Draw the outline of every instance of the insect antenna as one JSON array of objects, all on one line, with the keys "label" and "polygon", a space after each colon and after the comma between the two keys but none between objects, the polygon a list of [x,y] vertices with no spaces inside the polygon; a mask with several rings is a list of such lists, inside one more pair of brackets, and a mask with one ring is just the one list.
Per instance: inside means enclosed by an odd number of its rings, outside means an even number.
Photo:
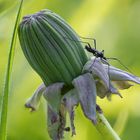
[{"label": "insect antenna", "polygon": [[120,63],[118,64],[120,64],[129,72],[133,74],[133,72],[126,66],[117,58],[111,57],[113,58],[107,58],[107,60],[114,60],[118,62]]}]

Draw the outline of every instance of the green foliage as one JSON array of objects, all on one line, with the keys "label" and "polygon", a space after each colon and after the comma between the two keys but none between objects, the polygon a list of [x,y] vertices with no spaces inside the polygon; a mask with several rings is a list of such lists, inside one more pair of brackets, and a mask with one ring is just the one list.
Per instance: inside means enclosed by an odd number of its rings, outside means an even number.
[{"label": "green foliage", "polygon": [[[105,49],[105,55],[109,57],[117,57],[137,75],[140,75],[139,69],[140,69],[139,63],[140,57],[139,53],[140,51],[140,38],[139,40],[140,32],[140,19],[138,18],[140,13],[140,1],[138,0],[115,1],[109,0],[104,1],[90,0],[78,0],[74,1],[68,0],[60,0],[62,1],[54,0],[40,0],[42,1],[34,0],[25,0],[25,3],[23,11],[23,16],[29,14],[33,13],[42,9],[47,8],[59,14],[76,30],[79,35],[87,37],[93,37],[97,39],[97,48],[100,50]],[[24,109],[24,104],[27,99],[34,91],[41,82],[40,78],[36,75],[26,61],[19,47],[19,43],[17,43],[17,48],[15,53],[14,66],[12,77],[12,84],[10,88],[11,92],[9,100],[9,104],[8,133],[8,140],[24,140],[22,139],[31,140],[45,140],[49,139],[46,130],[46,119],[44,113],[44,103],[41,103],[40,109],[35,113],[29,113],[29,111]],[[117,117],[119,113],[125,110],[128,114],[127,120],[123,123],[119,122],[118,126],[124,124],[123,131],[121,132],[121,138],[124,140],[133,140],[131,139],[139,140],[140,136],[139,130],[140,122],[139,120],[140,112],[138,109],[140,106],[139,102],[140,96],[139,92],[140,88],[138,87],[133,87],[129,90],[122,92],[123,100],[118,97],[113,97],[112,102],[108,103],[108,101],[98,99],[98,103],[100,104],[104,111],[106,117],[108,118],[112,125],[116,122]],[[3,2],[7,2],[6,7],[1,5],[2,9],[6,9],[0,11],[2,14],[4,11],[4,15],[0,17],[0,87],[0,98],[2,97],[3,83],[8,54],[7,53],[9,49],[9,39],[12,33],[12,27],[14,26],[15,22],[14,18],[16,14],[17,9],[13,0],[5,0],[0,0],[0,4]],[[93,138],[97,140],[102,140],[101,136],[97,132],[95,128],[91,125],[89,121],[84,118],[80,110],[75,113],[76,115],[75,119],[77,130],[77,135],[72,138],[70,135],[66,134],[67,140],[87,140]],[[15,8],[8,9],[11,5]],[[18,2],[18,0],[14,0],[14,1]],[[118,65],[115,62],[114,65]],[[122,114],[121,117],[125,117]],[[10,1],[10,6],[8,3]]]}]

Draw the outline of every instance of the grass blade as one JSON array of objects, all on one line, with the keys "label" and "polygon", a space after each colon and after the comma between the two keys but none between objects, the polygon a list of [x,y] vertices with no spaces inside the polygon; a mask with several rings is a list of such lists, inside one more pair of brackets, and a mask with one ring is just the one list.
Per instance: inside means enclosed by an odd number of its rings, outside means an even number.
[{"label": "grass blade", "polygon": [[9,87],[11,76],[11,74],[13,62],[15,47],[16,40],[17,36],[17,29],[20,19],[21,12],[23,1],[24,0],[21,0],[19,8],[16,19],[14,28],[11,42],[10,47],[10,49],[8,59],[8,63],[6,73],[5,82],[3,94],[2,101],[1,115],[0,118],[1,116],[0,131],[0,140],[6,140],[7,119],[8,103]]}]

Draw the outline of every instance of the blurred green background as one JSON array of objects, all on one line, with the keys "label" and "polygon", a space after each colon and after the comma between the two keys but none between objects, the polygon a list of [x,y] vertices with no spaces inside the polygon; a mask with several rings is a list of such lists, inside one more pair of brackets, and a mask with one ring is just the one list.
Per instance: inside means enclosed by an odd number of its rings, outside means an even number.
[{"label": "blurred green background", "polygon": [[[57,13],[65,19],[75,30],[79,35],[87,37],[94,37],[97,41],[97,48],[100,50],[104,49],[106,57],[117,57],[136,74],[140,76],[140,5],[140,0],[125,0],[121,1],[117,0],[50,0],[24,0],[22,16],[36,12],[42,9],[47,8]],[[12,83],[10,89],[8,119],[8,140],[49,140],[46,125],[46,107],[44,99],[42,99],[40,107],[37,112],[30,113],[24,106],[25,101],[29,98],[41,82],[41,80],[37,74],[31,68],[23,55],[18,40],[15,52],[14,66],[12,76]],[[123,140],[140,140],[140,93],[140,86],[136,85],[127,90],[121,91],[123,99],[113,95],[111,103],[106,99],[98,99],[98,103],[103,110],[106,117]],[[9,47],[18,7],[19,0],[0,0],[0,99],[1,99],[4,83],[4,79],[7,62]],[[83,115],[79,108],[76,113],[75,122],[77,135],[72,138],[70,133],[66,133],[65,138],[67,140],[88,140],[92,139],[99,140],[103,139],[90,122]],[[117,63],[111,63],[119,68],[123,68]]]}]

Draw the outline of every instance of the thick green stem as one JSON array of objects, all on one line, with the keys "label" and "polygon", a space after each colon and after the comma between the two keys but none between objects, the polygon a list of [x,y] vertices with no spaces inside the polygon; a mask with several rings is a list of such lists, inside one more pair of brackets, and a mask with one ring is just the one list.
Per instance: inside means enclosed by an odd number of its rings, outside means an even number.
[{"label": "thick green stem", "polygon": [[121,140],[118,135],[113,129],[105,117],[102,113],[97,113],[97,124],[95,126],[96,128],[101,134],[104,138],[106,140]]},{"label": "thick green stem", "polygon": [[15,46],[17,35],[17,29],[19,22],[21,11],[23,0],[21,0],[20,5],[17,16],[14,29],[11,42],[10,47],[8,62],[6,75],[5,80],[4,90],[3,92],[2,103],[0,117],[0,140],[6,140],[6,134],[7,124],[7,120],[8,104],[8,99],[9,91],[9,87],[11,76],[12,67],[14,55]]}]

